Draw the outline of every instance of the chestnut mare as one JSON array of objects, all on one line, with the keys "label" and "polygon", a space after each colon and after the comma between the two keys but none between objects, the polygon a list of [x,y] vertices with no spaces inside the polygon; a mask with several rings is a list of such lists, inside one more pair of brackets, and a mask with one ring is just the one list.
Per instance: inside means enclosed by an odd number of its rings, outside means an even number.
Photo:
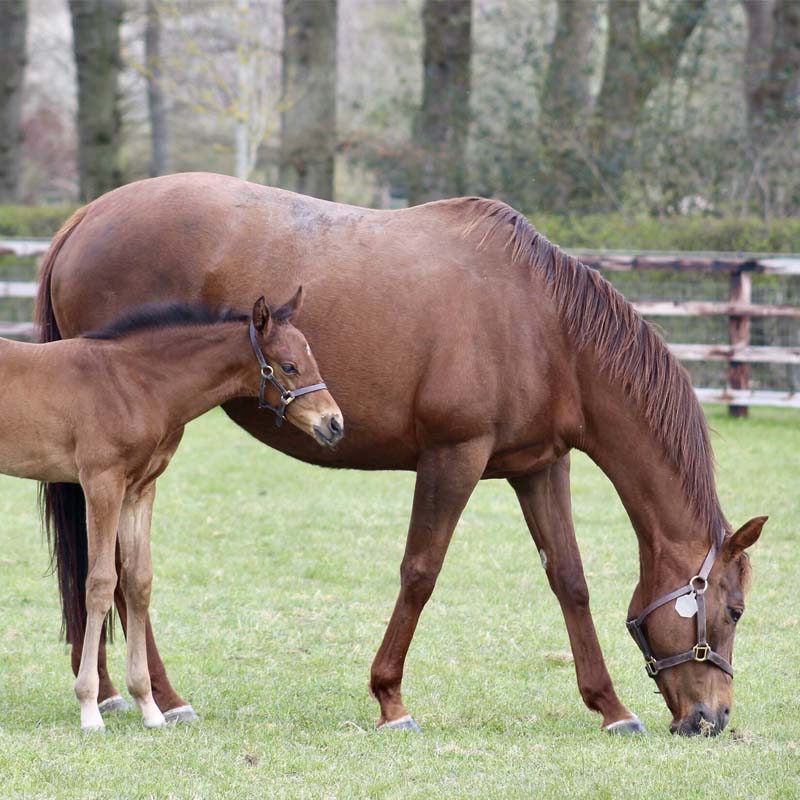
[{"label": "chestnut mare", "polygon": [[[732,700],[731,675],[706,655],[711,651],[730,663],[735,621],[742,614],[749,569],[745,549],[757,540],[765,518],[755,518],[733,534],[718,503],[707,426],[687,376],[651,327],[600,275],[549,243],[520,214],[501,202],[477,198],[452,199],[397,211],[368,210],[314,199],[218,175],[195,173],[146,180],[117,189],[76,212],[56,236],[43,266],[37,316],[45,339],[76,336],[137,303],[155,298],[200,301],[216,306],[241,304],[262,284],[279,293],[301,282],[312,289],[303,318],[333,391],[348,420],[348,435],[336,450],[319,450],[295,430],[271,426],[248,401],[232,400],[223,406],[232,419],[264,443],[307,462],[337,467],[416,470],[416,487],[396,606],[371,671],[371,690],[380,705],[380,725],[416,727],[400,696],[404,662],[421,612],[432,591],[458,518],[479,479],[506,478],[514,489],[566,622],[583,702],[602,715],[603,728],[617,732],[642,731],[641,723],[617,698],[596,635],[570,509],[569,450],[583,449],[611,479],[628,512],[639,541],[640,573],[628,614],[635,619],[653,602],[686,586],[715,546],[705,580],[688,593],[685,602],[699,604],[693,619],[681,617],[671,602],[662,603],[633,628],[649,649],[649,668],[672,714],[672,729],[683,733],[718,732],[728,721]],[[184,703],[170,685],[151,637],[148,656],[156,701],[165,710]],[[655,670],[652,661],[688,653],[689,660]]]},{"label": "chestnut mare", "polygon": [[[248,396],[253,407],[263,385],[282,364],[293,363],[307,386],[293,392],[304,397],[292,409],[291,421],[322,444],[333,445],[342,435],[341,413],[321,380],[305,339],[289,321],[302,299],[299,292],[292,303],[271,312],[262,297],[256,302],[252,316],[235,312],[215,313],[206,308],[181,304],[147,306],[84,338],[38,345],[0,339],[0,412],[7,434],[0,439],[0,473],[52,482],[69,482],[74,488],[70,512],[52,496],[47,499],[54,516],[55,557],[64,601],[65,619],[74,646],[83,648],[74,689],[81,706],[81,727],[88,731],[105,727],[98,704],[98,649],[118,578],[114,561],[118,542],[127,637],[127,687],[142,712],[145,727],[162,727],[166,718],[153,699],[146,649],[146,623],[153,575],[150,552],[150,522],[157,478],[163,473],[179,444],[185,423],[231,398]],[[85,601],[77,617],[89,613],[84,626],[83,619],[75,620],[76,575],[85,586]],[[85,564],[75,564],[76,548],[84,551]],[[79,491],[86,502],[73,502]],[[263,369],[265,356],[272,364]],[[300,377],[285,379],[291,385]]]}]

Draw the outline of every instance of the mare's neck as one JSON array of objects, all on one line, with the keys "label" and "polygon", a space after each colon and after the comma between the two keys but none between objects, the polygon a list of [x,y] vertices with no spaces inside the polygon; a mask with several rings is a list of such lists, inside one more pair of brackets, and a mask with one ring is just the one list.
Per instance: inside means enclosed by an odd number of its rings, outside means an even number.
[{"label": "mare's neck", "polygon": [[180,427],[209,410],[237,396],[257,394],[259,367],[249,341],[249,330],[240,321],[207,326],[179,326],[143,332],[119,341],[121,351],[119,365],[124,369],[132,369],[142,389],[147,392],[149,404],[155,401],[160,405],[167,429]]},{"label": "mare's neck", "polygon": [[[649,426],[642,412],[621,387],[610,382],[603,371],[596,369],[582,388],[582,401],[585,424],[585,432],[579,445],[598,465],[613,483],[626,509],[639,540],[642,590],[647,594],[654,594],[656,589],[684,582],[696,571],[709,547],[709,540],[686,489],[682,472],[670,461],[665,447]],[[688,420],[680,420],[675,424],[688,424]]]}]

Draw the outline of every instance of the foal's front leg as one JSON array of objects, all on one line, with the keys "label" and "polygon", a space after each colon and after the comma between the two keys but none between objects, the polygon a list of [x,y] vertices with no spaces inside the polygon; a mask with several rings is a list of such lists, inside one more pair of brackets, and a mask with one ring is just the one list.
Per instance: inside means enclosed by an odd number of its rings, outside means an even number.
[{"label": "foal's front leg", "polygon": [[124,491],[124,476],[106,472],[97,476],[81,477],[81,482],[86,498],[87,509],[88,571],[86,582],[86,598],[87,620],[80,665],[74,686],[81,708],[81,724],[83,731],[102,730],[104,725],[98,706],[99,677],[98,672],[98,651],[104,621],[111,607],[116,582],[115,549],[120,512]]},{"label": "foal's front leg", "polygon": [[155,483],[151,483],[136,494],[128,496],[123,505],[119,529],[122,587],[125,595],[127,615],[127,687],[142,713],[145,727],[162,727],[166,724],[164,716],[154,701],[148,664],[146,642],[146,623],[151,591],[153,574],[150,547],[150,532],[153,502],[155,497]]}]

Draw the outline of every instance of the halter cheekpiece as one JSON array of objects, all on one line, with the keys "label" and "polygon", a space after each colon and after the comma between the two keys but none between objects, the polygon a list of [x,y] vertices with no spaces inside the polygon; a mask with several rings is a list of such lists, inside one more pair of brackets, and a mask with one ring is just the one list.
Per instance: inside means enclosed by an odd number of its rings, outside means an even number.
[{"label": "halter cheekpiece", "polygon": [[[285,419],[285,412],[288,405],[298,397],[328,388],[323,382],[292,390],[287,389],[274,374],[274,370],[267,362],[258,344],[255,326],[251,320],[249,328],[249,332],[251,344],[261,369],[261,377],[258,401],[260,409],[268,409],[276,414],[276,426],[280,427]],[[280,406],[274,406],[266,402],[266,388],[268,383],[272,384],[278,391],[280,395]]]},{"label": "halter cheekpiece", "polygon": [[[733,677],[733,667],[728,661],[712,649],[707,639],[707,622],[704,596],[708,586],[708,577],[718,553],[717,543],[713,543],[698,573],[685,585],[665,595],[651,603],[634,619],[626,621],[626,626],[645,657],[647,674],[653,679],[661,671],[689,661],[709,662]],[[657,660],[653,655],[642,627],[645,620],[652,612],[664,605],[688,594],[696,600],[697,634],[697,642],[690,650]]]}]

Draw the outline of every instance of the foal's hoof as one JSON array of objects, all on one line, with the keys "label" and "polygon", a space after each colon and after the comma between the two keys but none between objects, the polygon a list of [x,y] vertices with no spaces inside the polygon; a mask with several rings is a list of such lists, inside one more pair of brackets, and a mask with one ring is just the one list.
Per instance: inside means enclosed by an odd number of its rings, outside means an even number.
[{"label": "foal's hoof", "polygon": [[623,736],[638,734],[647,735],[647,731],[645,727],[635,715],[633,718],[618,721],[605,726],[603,730],[611,734]]},{"label": "foal's hoof", "polygon": [[189,723],[199,720],[199,717],[194,710],[191,705],[184,705],[164,712],[164,718],[167,725],[172,725],[176,724]]},{"label": "foal's hoof", "polygon": [[120,695],[115,695],[99,703],[99,710],[101,714],[106,714],[118,712],[126,712],[130,710],[130,704]]},{"label": "foal's hoof", "polygon": [[417,733],[421,733],[421,728],[409,714],[396,720],[386,722],[378,726],[377,730],[405,730]]},{"label": "foal's hoof", "polygon": [[102,721],[98,724],[81,724],[81,730],[83,734],[91,735],[96,734],[104,734],[108,731]]}]

